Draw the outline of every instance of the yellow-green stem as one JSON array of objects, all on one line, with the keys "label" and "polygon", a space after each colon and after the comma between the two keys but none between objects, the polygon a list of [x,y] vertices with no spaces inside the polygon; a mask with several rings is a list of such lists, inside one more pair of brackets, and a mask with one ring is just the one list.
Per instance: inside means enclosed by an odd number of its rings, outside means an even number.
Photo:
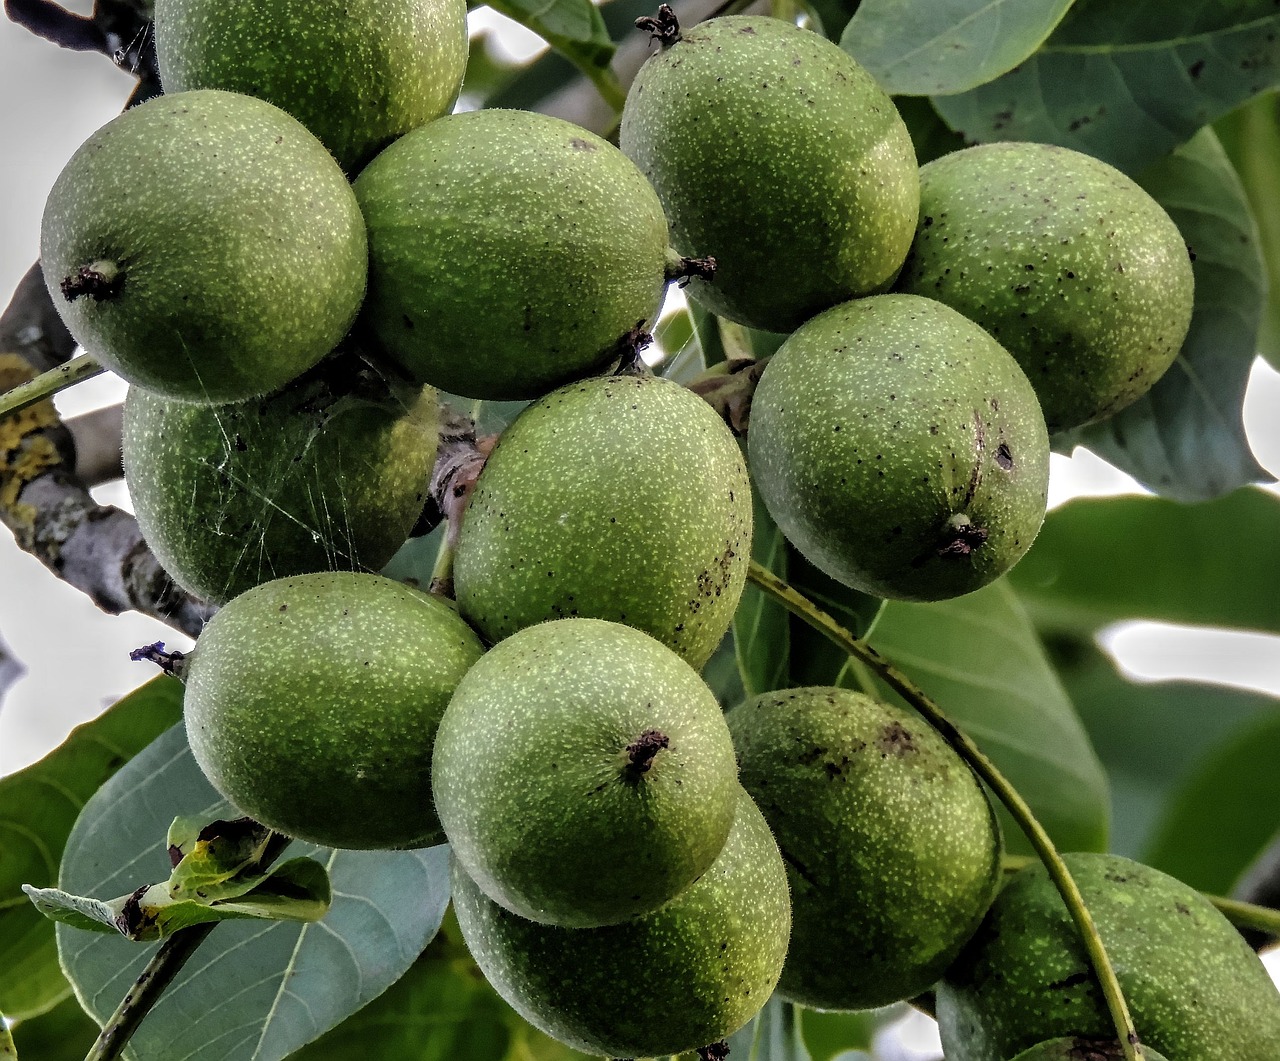
[{"label": "yellow-green stem", "polygon": [[850,655],[860,660],[932,725],[1006,806],[1044,864],[1077,927],[1111,1015],[1126,1061],[1143,1061],[1144,1055],[1125,998],[1100,936],[1078,888],[1048,834],[1018,792],[972,740],[952,723],[929,696],[864,640],[857,639],[838,622],[781,579],[753,560],[749,568],[749,579],[789,611]]},{"label": "yellow-green stem", "polygon": [[[1280,940],[1280,910],[1204,892],[1199,893],[1222,913],[1233,926],[1239,929],[1251,929]],[[1007,874],[1017,873],[1035,861],[1030,857],[1006,855],[1001,859],[1001,870]]]},{"label": "yellow-green stem", "polygon": [[106,370],[91,354],[82,354],[61,365],[56,367],[0,395],[0,419],[16,413],[78,383],[98,375]]},{"label": "yellow-green stem", "polygon": [[1280,940],[1280,910],[1257,905],[1207,893],[1202,893],[1227,919],[1232,925],[1239,929],[1252,929]]}]

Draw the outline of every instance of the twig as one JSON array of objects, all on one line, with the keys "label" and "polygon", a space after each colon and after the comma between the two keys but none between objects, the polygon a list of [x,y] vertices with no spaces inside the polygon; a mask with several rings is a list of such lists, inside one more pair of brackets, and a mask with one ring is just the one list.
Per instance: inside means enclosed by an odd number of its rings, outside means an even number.
[{"label": "twig", "polygon": [[5,0],[5,12],[12,21],[45,40],[71,50],[96,52],[106,56],[117,66],[140,79],[148,94],[158,89],[158,73],[149,6],[144,0],[96,0],[92,16],[79,15],[50,0]]},{"label": "twig", "polygon": [[[1205,892],[1199,893],[1224,915],[1228,921],[1243,934],[1256,949],[1275,939],[1280,939],[1280,910],[1269,906],[1221,896]],[[1002,873],[1011,874],[1019,872],[1037,860],[1025,856],[1003,855],[1001,861]]]},{"label": "twig", "polygon": [[1280,910],[1206,893],[1202,893],[1227,919],[1236,929],[1248,929],[1274,939],[1280,939]]},{"label": "twig", "polygon": [[934,701],[874,648],[850,633],[808,599],[757,562],[751,561],[747,578],[792,613],[850,655],[861,660],[929,722],[1003,802],[1042,860],[1076,925],[1115,1026],[1126,1061],[1139,1061],[1143,1058],[1138,1035],[1115,972],[1096,927],[1073,878],[1051,840],[1022,797],[975,743],[949,720]]},{"label": "twig", "polygon": [[440,446],[429,484],[428,501],[424,514],[426,522],[433,526],[443,519],[448,521],[445,539],[438,553],[429,588],[431,593],[453,599],[453,560],[457,542],[468,503],[479,476],[496,440],[496,436],[487,436],[477,439],[474,420],[445,406],[440,432]]},{"label": "twig", "polygon": [[78,383],[97,376],[106,371],[93,356],[86,353],[73,358],[65,364],[55,367],[28,381],[0,395],[0,419],[18,413]]},{"label": "twig", "polygon": [[[148,1012],[154,1007],[162,993],[219,922],[209,922],[180,930],[162,943],[112,1015],[106,1022],[85,1061],[113,1061],[121,1056],[128,1042]],[[279,833],[272,833],[254,867],[246,867],[246,871],[261,871],[267,869],[291,843],[291,838]]]}]

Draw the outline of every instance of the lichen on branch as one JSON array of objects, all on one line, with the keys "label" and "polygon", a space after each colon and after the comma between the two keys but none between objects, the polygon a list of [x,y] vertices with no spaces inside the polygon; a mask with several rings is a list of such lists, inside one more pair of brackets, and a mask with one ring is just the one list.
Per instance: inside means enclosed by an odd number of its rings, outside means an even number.
[{"label": "lichen on branch", "polygon": [[[88,595],[100,609],[113,615],[130,609],[156,618],[195,637],[214,609],[180,589],[170,580],[143,539],[133,515],[111,506],[99,506],[78,474],[75,444],[48,398],[0,421],[0,520],[10,529],[20,547],[38,558],[57,576]],[[26,274],[0,319],[0,394],[68,360],[76,345],[52,307],[38,263]]]}]

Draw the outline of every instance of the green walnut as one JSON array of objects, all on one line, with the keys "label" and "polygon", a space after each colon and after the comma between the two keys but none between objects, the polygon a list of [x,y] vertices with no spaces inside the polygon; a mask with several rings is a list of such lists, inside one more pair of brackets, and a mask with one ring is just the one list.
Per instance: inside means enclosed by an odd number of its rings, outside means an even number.
[{"label": "green walnut", "polygon": [[428,846],[444,839],[431,802],[430,760],[435,731],[458,681],[484,652],[478,638],[444,601],[377,575],[347,572],[322,572],[267,582],[232,600],[210,619],[184,663],[186,729],[194,756],[213,787],[245,813],[280,832],[321,845],[343,848],[400,848]]},{"label": "green walnut", "polygon": [[991,143],[944,156],[921,168],[921,215],[910,255],[897,289],[943,301],[985,328],[1015,356],[1036,389],[1051,434],[1096,421],[1115,413],[1145,393],[1173,363],[1188,331],[1193,305],[1193,276],[1187,247],[1169,215],[1143,188],[1113,167],[1086,155],[1049,144]]},{"label": "green walnut", "polygon": [[125,401],[123,444],[125,478],[144,538],[172,578],[195,595],[221,604],[261,582],[290,575],[335,569],[378,571],[406,540],[423,508],[437,447],[439,408],[433,389],[389,384],[342,358],[270,396],[232,405],[199,405],[131,388]]},{"label": "green walnut", "polygon": [[767,508],[786,536],[811,563],[844,584],[876,596],[922,601],[938,600],[980,589],[1012,567],[1032,544],[1045,514],[1049,465],[1048,435],[1033,390],[1016,362],[982,329],[941,303],[910,295],[882,295],[844,304],[813,319],[790,336],[766,366],[753,399],[749,432],[751,471]]},{"label": "green walnut", "polygon": [[729,1036],[758,1012],[774,989],[785,956],[790,922],[786,872],[767,824],[740,786],[732,831],[719,857],[699,880],[655,912],[619,924],[597,928],[566,928],[542,925],[521,918],[491,901],[453,860],[453,903],[466,944],[491,985],[531,1024],[571,1047],[592,1054],[620,1058],[665,1056],[693,1050]]},{"label": "green walnut", "polygon": [[633,348],[635,329],[656,320],[666,283],[668,236],[661,205],[645,178],[625,156],[606,141],[567,121],[525,111],[485,110],[450,115],[414,131],[388,147],[361,174],[354,187],[369,228],[371,289],[362,324],[411,378],[457,394],[484,399],[527,399],[597,370]]},{"label": "green walnut", "polygon": [[[1273,1061],[1280,1039],[1280,996],[1256,953],[1203,895],[1166,874],[1115,855],[1072,854],[1064,856],[1114,966],[1141,1040],[1174,1061]],[[955,1061],[1003,1061],[1047,1039],[1066,1037],[1114,1039],[1114,1027],[1073,922],[1042,865],[1021,871],[998,896],[984,923],[937,988],[937,1011],[946,1057]]]},{"label": "green walnut", "polygon": [[161,96],[128,110],[91,136],[64,167],[48,197],[42,222],[41,253],[44,277],[54,303],[75,340],[129,382],[173,398],[214,403],[236,402],[278,389],[329,354],[348,331],[360,307],[368,274],[365,226],[349,183],[324,146],[296,120],[267,102],[228,92],[205,90]]},{"label": "green walnut", "polygon": [[528,407],[501,437],[478,480],[459,536],[455,564],[456,595],[461,612],[492,643],[539,621],[578,616],[612,620],[644,630],[700,669],[726,633],[745,585],[752,533],[751,491],[741,453],[730,431],[706,403],[678,384],[653,376],[596,377],[561,389]]},{"label": "green walnut", "polygon": [[719,856],[734,818],[739,788],[732,741],[716,698],[694,670],[667,647],[633,628],[593,619],[568,619],[532,626],[499,643],[462,680],[440,724],[433,765],[435,806],[456,858],[487,895],[506,908],[535,922],[579,927],[611,924],[654,910],[693,883]]},{"label": "green walnut", "polygon": [[714,280],[692,279],[687,293],[716,313],[755,328],[787,333],[818,312],[850,299],[886,289],[896,276],[910,245],[919,203],[918,169],[911,138],[892,101],[848,54],[818,34],[766,16],[728,16],[660,36],[661,50],[644,63],[628,94],[620,129],[620,145],[654,185],[670,220],[672,244],[682,255],[715,257]]},{"label": "green walnut", "polygon": [[466,0],[346,0],[342,4],[295,0],[156,0],[155,37],[160,76],[167,92],[209,88],[230,90],[267,100],[301,120],[325,145],[347,172],[354,173],[392,139],[449,112],[458,94],[467,58]]},{"label": "green walnut", "polygon": [[[1087,1039],[1073,1036],[1046,1041],[1018,1054],[1012,1061],[1125,1061],[1124,1051],[1116,1039],[1107,1040]],[[1143,1056],[1146,1061],[1167,1061],[1164,1057],[1143,1043]]]},{"label": "green walnut", "polygon": [[826,1010],[870,1009],[915,996],[931,987],[979,925],[995,893],[1000,871],[1001,838],[998,823],[983,791],[970,769],[934,730],[910,709],[891,706],[859,693],[837,688],[805,688],[765,694],[735,707],[727,715],[739,761],[741,783],[756,801],[774,834],[787,866],[793,906],[792,940],[778,990],[788,1000]]}]

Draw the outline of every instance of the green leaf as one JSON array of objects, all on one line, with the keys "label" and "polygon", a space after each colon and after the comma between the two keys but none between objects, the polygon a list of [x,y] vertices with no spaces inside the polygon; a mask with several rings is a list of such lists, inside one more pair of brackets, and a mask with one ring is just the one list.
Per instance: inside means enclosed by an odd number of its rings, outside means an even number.
[{"label": "green leaf", "polygon": [[1243,400],[1254,358],[1266,291],[1258,233],[1241,183],[1211,129],[1205,129],[1183,147],[1138,176],[1138,181],[1168,211],[1194,255],[1195,299],[1190,331],[1174,364],[1147,394],[1111,418],[1055,439],[1055,447],[1070,442],[1084,445],[1161,495],[1185,501],[1208,500],[1269,476],[1252,455],[1242,421]]},{"label": "green leaf", "polygon": [[[789,614],[755,585],[750,583],[745,587],[742,599],[732,621],[733,637],[738,667],[745,695],[751,697],[789,686]],[[753,482],[752,497],[754,525],[752,544],[752,558],[783,579],[787,579],[787,552],[785,539],[766,509]]]},{"label": "green leaf", "polygon": [[[888,603],[869,640],[923,688],[958,726],[974,739],[1025,799],[1057,845],[1068,851],[1100,851],[1106,849],[1108,813],[1107,780],[1085,731],[1026,614],[1006,579],[975,593],[933,604]],[[1005,845],[1012,851],[1030,851],[1020,831],[1005,817]]]},{"label": "green leaf", "polygon": [[583,1061],[585,1056],[533,1029],[500,998],[484,978],[463,943],[451,914],[430,946],[401,979],[376,1000],[292,1057],[297,1061],[344,1061],[361,1054],[383,1061]]},{"label": "green leaf", "polygon": [[760,1012],[744,1027],[727,1040],[730,1058],[743,1058],[747,1061],[813,1061],[801,1033],[798,1006],[783,1000],[775,994],[768,1001]]},{"label": "green leaf", "polygon": [[[868,669],[797,618],[793,618],[791,625],[791,660],[790,685],[794,687],[817,686],[834,686],[851,689],[880,697],[888,695],[887,690],[878,684]],[[843,586],[811,565],[796,550],[790,550],[790,584],[856,636],[864,638],[886,606],[885,601]]]},{"label": "green leaf", "polygon": [[600,12],[589,0],[489,0],[489,6],[538,34],[595,83],[607,100],[619,110],[625,94],[609,67],[615,48]]},{"label": "green leaf", "polygon": [[918,163],[922,166],[945,154],[962,149],[965,145],[964,139],[948,127],[929,99],[923,97],[901,96],[894,99],[894,103],[905,123],[912,140]]},{"label": "green leaf", "polygon": [[129,932],[120,926],[125,905],[130,896],[125,896],[116,900],[103,901],[87,897],[73,895],[55,888],[38,889],[24,884],[23,890],[36,909],[44,916],[50,920],[82,930],[104,932],[119,932],[127,937]]},{"label": "green leaf", "polygon": [[[13,1039],[27,1061],[81,1061],[88,1054],[98,1035],[99,1027],[83,1011],[75,999],[70,997],[38,1017],[29,1018],[19,1022],[13,1030]],[[0,1050],[0,1060],[7,1056]]]},{"label": "green leaf", "polygon": [[1155,826],[1176,792],[1185,786],[1206,758],[1215,755],[1245,729],[1275,713],[1276,702],[1264,694],[1186,681],[1139,683],[1127,680],[1087,636],[1050,639],[1060,675],[1075,703],[1110,780],[1112,805],[1111,850],[1143,861]]},{"label": "green leaf", "polygon": [[[328,915],[315,925],[278,921],[237,921],[218,926],[141,1024],[125,1057],[171,1061],[276,1061],[295,1051],[379,995],[407,970],[438,930],[449,895],[446,847],[402,852],[332,850],[295,842],[289,853],[313,858],[327,869],[335,897]],[[188,749],[182,726],[167,731],[106,784],[86,805],[66,845],[59,887],[75,894],[116,894],[138,878],[162,878],[169,868],[165,829],[174,814],[209,819],[238,815],[206,782]],[[80,999],[95,1020],[105,1021],[141,971],[152,951],[118,938],[57,927],[59,955]]]},{"label": "green leaf", "polygon": [[331,887],[324,867],[312,858],[296,858],[245,879],[238,892],[214,901],[174,898],[168,883],[155,884],[109,901],[74,895],[58,889],[23,888],[40,913],[52,920],[76,928],[97,931],[117,931],[132,942],[155,942],[194,925],[244,918],[306,922],[316,922],[325,916],[331,903]]},{"label": "green leaf", "polygon": [[123,699],[94,720],[77,728],[60,747],[34,765],[0,780],[0,1004],[11,1019],[19,1020],[42,1013],[66,997],[70,989],[58,965],[54,929],[22,894],[22,884],[55,885],[64,844],[83,805],[103,783],[142,748],[181,717],[182,687],[176,680],[160,676]]},{"label": "green leaf", "polygon": [[1178,0],[1078,0],[1042,47],[1009,73],[967,93],[935,97],[935,104],[949,124],[971,141],[1028,140],[1057,144],[1090,153],[1130,173],[1138,172],[1190,138],[1199,129],[1254,96],[1280,83],[1280,16],[1271,0]]},{"label": "green leaf", "polygon": [[1161,818],[1142,860],[1201,890],[1222,895],[1230,894],[1239,878],[1280,833],[1280,710],[1280,701],[1272,701],[1270,714],[1237,732],[1229,742],[1202,761],[1194,775],[1176,793]]},{"label": "green leaf", "polygon": [[1280,369],[1280,198],[1275,193],[1276,174],[1280,171],[1280,95],[1273,93],[1261,97],[1219,121],[1215,129],[1242,183],[1259,230],[1259,236],[1268,282],[1268,296],[1259,337],[1259,351],[1275,368]]},{"label": "green leaf", "polygon": [[722,708],[726,710],[741,702],[746,696],[737,662],[732,627],[702,670],[702,677],[715,695]]},{"label": "green leaf", "polygon": [[1050,513],[1034,546],[1009,576],[1041,629],[1077,631],[1088,635],[1110,622],[1134,618],[1280,633],[1280,566],[1276,562],[1280,528],[1280,498],[1262,490],[1246,489],[1209,503],[1190,506],[1148,496],[1076,500]]},{"label": "green leaf", "polygon": [[804,1009],[799,1013],[801,1030],[805,1044],[814,1061],[829,1061],[841,1055],[847,1057],[849,1051],[871,1051],[875,1035],[881,1028],[902,1016],[906,1006],[901,1004],[877,1010],[850,1012],[830,1012]]},{"label": "green leaf", "polygon": [[972,89],[1006,73],[1038,48],[1064,16],[1073,0],[863,0],[845,29],[839,45],[865,67],[888,93],[914,96],[957,93]]},{"label": "green leaf", "polygon": [[658,374],[685,386],[705,371],[707,367],[701,343],[695,329],[692,317],[688,309],[683,309],[660,323],[655,331],[655,339],[667,353],[657,370]]}]

